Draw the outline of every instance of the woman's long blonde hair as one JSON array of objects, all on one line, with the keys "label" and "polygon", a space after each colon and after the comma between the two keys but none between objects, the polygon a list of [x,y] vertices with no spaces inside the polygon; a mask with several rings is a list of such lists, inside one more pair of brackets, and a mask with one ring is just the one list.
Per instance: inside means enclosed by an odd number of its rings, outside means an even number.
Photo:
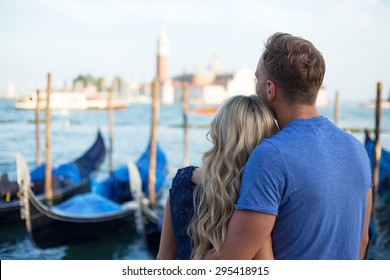
[{"label": "woman's long blonde hair", "polygon": [[213,144],[210,150],[204,153],[202,160],[202,181],[201,186],[197,186],[194,193],[194,216],[190,225],[189,232],[194,243],[191,255],[191,259],[201,259],[209,249],[214,249],[218,252],[224,241],[228,223],[234,211],[234,205],[238,196],[243,168],[250,154],[263,138],[268,138],[274,135],[278,130],[271,111],[262,99],[256,96],[246,96],[238,95],[230,98],[226,101],[211,123],[208,138]]}]

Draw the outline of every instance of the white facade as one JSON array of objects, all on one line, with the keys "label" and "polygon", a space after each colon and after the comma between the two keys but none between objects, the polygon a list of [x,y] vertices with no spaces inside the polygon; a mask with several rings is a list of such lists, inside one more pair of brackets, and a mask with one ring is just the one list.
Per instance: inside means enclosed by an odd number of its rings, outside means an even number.
[{"label": "white facade", "polygon": [[227,90],[230,94],[231,95],[239,94],[250,95],[255,94],[256,81],[254,75],[253,70],[252,70],[248,68],[243,68],[235,72],[234,77],[231,81],[229,81],[227,86]]},{"label": "white facade", "polygon": [[[231,75],[231,79],[226,81],[225,85],[213,83],[207,85],[201,86],[189,86],[189,104],[206,105],[216,105],[220,104],[227,98],[231,96],[240,94],[247,95],[255,94],[255,79],[253,71],[247,68],[242,68]],[[182,94],[182,88],[176,88],[174,94],[175,102],[181,102]],[[218,79],[217,75],[215,79]],[[225,75],[229,76],[228,74]]]},{"label": "white facade", "polygon": [[175,102],[174,97],[174,88],[171,80],[166,80],[163,84],[159,91],[161,103],[164,104],[172,104]]},{"label": "white facade", "polygon": [[199,104],[216,105],[222,103],[226,98],[228,95],[228,93],[223,86],[219,85],[212,85],[208,86],[205,86],[203,89],[201,103]]}]

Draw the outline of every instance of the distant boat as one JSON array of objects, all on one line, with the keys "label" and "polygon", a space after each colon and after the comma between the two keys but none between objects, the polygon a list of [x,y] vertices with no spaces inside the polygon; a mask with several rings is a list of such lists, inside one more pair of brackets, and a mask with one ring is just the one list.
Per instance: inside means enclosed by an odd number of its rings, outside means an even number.
[{"label": "distant boat", "polygon": [[[93,192],[77,195],[59,204],[52,206],[48,206],[38,200],[29,187],[29,173],[23,158],[19,153],[17,162],[18,168],[18,180],[23,188],[22,195],[25,206],[26,227],[30,237],[34,244],[40,248],[48,248],[94,240],[111,233],[126,225],[143,227],[142,209],[148,207],[146,190],[149,160],[149,146],[138,161],[126,168],[127,176],[119,171],[122,176],[115,177],[115,172],[107,181],[108,192],[106,196],[101,193]],[[167,173],[167,161],[162,150],[158,147],[157,156],[156,183],[157,193],[162,189]]]},{"label": "distant boat", "polygon": [[[106,149],[100,132],[98,132],[96,139],[92,146],[80,157],[70,163],[63,164],[53,169],[53,188],[54,194],[53,199],[54,203],[59,203],[79,193],[90,191],[90,176],[93,171],[96,171],[105,158],[106,153]],[[18,182],[14,181],[9,181],[7,174],[2,174],[0,182],[0,224],[20,222],[20,207],[21,203],[19,199],[20,195]],[[31,190],[39,201],[45,201],[44,194],[45,163],[34,169],[29,175],[32,185]]]},{"label": "distant boat", "polygon": [[204,106],[200,107],[191,107],[188,109],[189,113],[195,114],[206,115],[213,115],[217,113],[219,109],[217,106]]},{"label": "distant boat", "polygon": [[[104,110],[108,109],[108,102],[107,98],[87,98],[86,100],[87,108],[85,109],[90,110],[95,110],[93,109],[100,110]],[[113,109],[123,109],[127,108],[128,105],[124,100],[120,99],[113,99],[111,105]]]},{"label": "distant boat", "polygon": [[[50,95],[50,104],[51,110],[57,111],[70,110],[104,110],[108,108],[108,103],[107,98],[103,97],[87,97],[87,95],[81,92],[52,92]],[[23,110],[35,110],[37,103],[37,94],[30,95],[31,96],[21,99],[15,101],[15,108]],[[112,99],[112,109],[123,109],[127,107],[127,103],[121,99]],[[40,97],[40,110],[44,110],[46,107],[46,93],[43,93]]]},{"label": "distant boat", "polygon": [[[381,108],[384,109],[390,109],[390,100],[381,100]],[[376,101],[370,101],[363,104],[366,108],[376,108]]]}]

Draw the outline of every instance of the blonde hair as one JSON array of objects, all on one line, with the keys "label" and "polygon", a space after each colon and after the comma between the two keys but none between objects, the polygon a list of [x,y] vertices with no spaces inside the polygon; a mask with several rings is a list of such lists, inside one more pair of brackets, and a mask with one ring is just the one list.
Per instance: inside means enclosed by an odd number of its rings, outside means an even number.
[{"label": "blonde hair", "polygon": [[243,168],[250,154],[263,138],[268,138],[274,135],[278,130],[271,111],[262,99],[256,96],[247,96],[239,95],[230,98],[226,101],[211,123],[207,137],[213,144],[210,150],[204,153],[202,160],[202,185],[196,187],[194,193],[194,216],[188,229],[194,243],[191,255],[191,259],[201,259],[209,249],[214,249],[218,252],[224,241],[228,223],[234,211],[234,205],[238,196]]}]

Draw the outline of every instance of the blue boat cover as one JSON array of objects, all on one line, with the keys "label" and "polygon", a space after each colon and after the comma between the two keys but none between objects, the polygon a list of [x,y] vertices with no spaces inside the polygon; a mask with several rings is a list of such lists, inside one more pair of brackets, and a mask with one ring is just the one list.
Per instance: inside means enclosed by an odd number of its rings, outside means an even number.
[{"label": "blue boat cover", "polygon": [[52,207],[53,210],[60,212],[64,212],[68,214],[80,215],[91,214],[99,214],[106,213],[117,212],[122,209],[119,204],[97,194],[91,193],[85,193],[74,196],[68,200],[62,203]]},{"label": "blue boat cover", "polygon": [[[163,152],[160,147],[157,143],[157,152],[156,171],[156,175],[155,190],[157,194],[164,184],[167,172],[167,167],[168,163],[164,152]],[[150,195],[149,194],[148,185],[149,181],[148,176],[149,166],[150,148],[149,144],[147,148],[143,154],[136,163],[139,170],[142,182],[142,189],[146,196]]]},{"label": "blue boat cover", "polygon": [[[127,166],[121,166],[113,171],[113,173],[108,178],[101,182],[94,180],[91,181],[91,185],[94,192],[110,199],[116,202],[121,203],[132,200],[129,185],[129,174]],[[156,174],[155,190],[157,194],[164,184],[167,173],[167,167],[168,163],[165,154],[157,143],[157,151]],[[149,196],[148,183],[148,177],[150,149],[150,144],[146,149],[139,159],[137,160],[136,165],[139,171],[142,182],[142,188],[145,195]]]}]

